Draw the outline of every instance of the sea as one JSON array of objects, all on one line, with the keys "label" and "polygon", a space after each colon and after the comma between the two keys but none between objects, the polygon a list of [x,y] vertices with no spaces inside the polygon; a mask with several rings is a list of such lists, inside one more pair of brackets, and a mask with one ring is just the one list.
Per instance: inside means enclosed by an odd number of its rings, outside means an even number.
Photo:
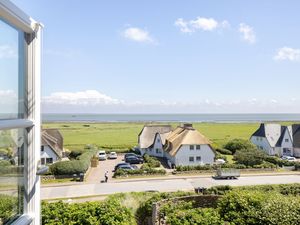
[{"label": "sea", "polygon": [[227,123],[243,123],[272,122],[286,122],[291,121],[295,122],[300,121],[300,114],[282,114],[278,113],[270,114],[210,114],[56,114],[53,113],[49,114],[42,114],[42,121],[45,122],[111,122],[191,122],[204,122]]}]

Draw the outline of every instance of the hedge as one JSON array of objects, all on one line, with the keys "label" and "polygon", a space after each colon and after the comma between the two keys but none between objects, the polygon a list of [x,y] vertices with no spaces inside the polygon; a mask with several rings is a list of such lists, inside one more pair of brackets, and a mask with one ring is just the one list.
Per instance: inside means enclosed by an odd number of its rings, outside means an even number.
[{"label": "hedge", "polygon": [[222,148],[216,148],[216,151],[220,153],[220,154],[227,155],[232,155],[232,152],[230,150]]},{"label": "hedge", "polygon": [[18,201],[17,197],[15,197],[3,194],[0,194],[0,224],[4,224],[13,216],[18,213]]},{"label": "hedge", "polygon": [[145,169],[128,170],[119,169],[115,172],[113,177],[115,178],[118,177],[124,177],[130,175],[152,175],[156,174],[160,175],[164,175],[166,174],[166,170],[162,169],[144,168]]},{"label": "hedge", "polygon": [[71,175],[75,174],[84,173],[86,172],[90,165],[90,161],[93,156],[96,152],[95,150],[91,150],[83,153],[76,158],[76,160],[66,161],[57,162],[50,166],[50,170],[53,175]]},{"label": "hedge", "polygon": [[227,185],[221,185],[209,188],[204,191],[204,194],[208,195],[210,194],[219,195],[223,195],[228,192],[232,190],[238,190],[255,191],[270,192],[270,191],[279,193],[283,195],[292,195],[296,196],[299,195],[300,197],[300,186],[299,182],[294,184],[284,184],[264,185],[242,186],[238,187],[234,187]]},{"label": "hedge", "polygon": [[202,208],[195,208],[197,209],[180,210],[176,210],[168,215],[167,218],[167,224],[178,225],[188,225],[192,224],[211,225],[220,225],[229,224],[224,221],[216,210],[211,208],[206,208],[200,209]]},{"label": "hedge", "polygon": [[42,224],[45,225],[55,224],[56,225],[92,225],[96,224],[107,225],[135,225],[134,215],[130,211],[129,209],[123,206],[118,202],[114,200],[108,200],[101,202],[92,202],[78,203],[70,204],[61,202],[51,203],[42,202]]},{"label": "hedge", "polygon": [[161,166],[161,164],[159,160],[154,157],[149,156],[148,154],[144,154],[143,159],[144,157],[144,161],[145,163],[143,164],[151,168],[157,168]]},{"label": "hedge", "polygon": [[220,215],[224,220],[229,222],[233,224],[246,225],[290,225],[299,224],[300,216],[300,197],[290,196],[284,196],[278,193],[274,192],[252,191],[237,191],[235,190],[224,195],[218,204],[218,210]]}]

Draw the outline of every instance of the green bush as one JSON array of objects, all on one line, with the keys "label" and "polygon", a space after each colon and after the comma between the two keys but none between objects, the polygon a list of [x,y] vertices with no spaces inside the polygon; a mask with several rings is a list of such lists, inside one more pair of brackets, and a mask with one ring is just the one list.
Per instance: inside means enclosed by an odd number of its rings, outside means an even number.
[{"label": "green bush", "polygon": [[196,165],[194,166],[176,166],[176,171],[182,172],[183,171],[190,171],[201,170],[199,171],[204,170],[211,170],[215,169],[215,167],[211,165]]},{"label": "green bush", "polygon": [[144,157],[144,161],[147,166],[151,168],[156,168],[161,166],[161,164],[159,160],[154,157],[149,156],[148,154],[144,154],[143,159]]},{"label": "green bush", "polygon": [[247,167],[247,166],[243,164],[233,163],[235,164],[224,163],[226,164],[222,164],[221,167],[222,168],[227,168],[242,169],[246,169]]},{"label": "green bush", "polygon": [[229,223],[225,223],[216,210],[211,208],[206,208],[200,209],[202,208],[195,208],[197,209],[181,210],[176,210],[175,212],[171,213],[167,216],[167,224],[178,225],[188,225],[192,224],[211,225],[222,225],[227,224]]},{"label": "green bush", "polygon": [[231,154],[234,154],[236,151],[244,149],[255,148],[255,147],[249,140],[239,139],[233,139],[226,143],[223,147],[228,150],[231,151]]},{"label": "green bush", "polygon": [[168,193],[164,192],[160,193],[156,193],[155,195],[146,201],[141,204],[137,210],[136,215],[137,218],[139,222],[139,224],[144,224],[147,218],[151,217],[152,215],[152,205],[157,202],[161,200],[177,197],[193,195],[196,193],[192,192],[185,192],[179,191],[181,192],[170,192]]},{"label": "green bush", "polygon": [[230,150],[222,148],[216,148],[216,151],[221,154],[226,155],[232,155],[232,152]]},{"label": "green bush", "polygon": [[300,217],[300,198],[293,196],[284,196],[278,193],[274,192],[250,191],[233,191],[228,193],[219,201],[218,206],[218,210],[222,218],[226,221],[230,222],[234,224],[247,225],[266,225],[264,224],[273,225],[291,225],[298,224]]},{"label": "green bush", "polygon": [[11,163],[9,161],[5,160],[0,160],[0,167],[4,167],[11,166]]},{"label": "green bush", "polygon": [[17,197],[10,196],[8,195],[0,194],[0,223],[1,223],[5,224],[10,218],[16,214],[17,214],[18,210],[18,201]]},{"label": "green bush", "polygon": [[249,147],[251,148],[236,150],[236,151],[233,158],[237,163],[246,165],[247,166],[252,167],[256,165],[259,165],[263,163],[266,157],[266,155],[263,151],[259,150],[255,147]]},{"label": "green bush", "polygon": [[149,168],[150,167],[146,168],[133,170],[127,170],[119,169],[114,173],[114,177],[121,177],[133,175],[153,175],[155,174],[160,175],[164,175],[166,174],[166,170],[162,169],[157,169]]},{"label": "green bush", "polygon": [[70,175],[82,173],[85,173],[89,167],[91,159],[96,152],[97,151],[88,151],[83,153],[76,158],[76,160],[66,161],[57,162],[50,166],[50,170],[52,174],[57,175]]},{"label": "green bush", "polygon": [[136,224],[134,217],[130,210],[123,206],[119,202],[112,200],[101,202],[93,202],[79,203],[69,204],[61,202],[51,203],[42,202],[42,224],[46,225],[50,224],[61,225],[92,225],[96,224],[107,225],[132,225]]},{"label": "green bush", "polygon": [[206,189],[203,194],[208,195],[223,195],[228,192],[234,189],[231,186],[227,185],[218,185],[220,186],[216,186]]}]

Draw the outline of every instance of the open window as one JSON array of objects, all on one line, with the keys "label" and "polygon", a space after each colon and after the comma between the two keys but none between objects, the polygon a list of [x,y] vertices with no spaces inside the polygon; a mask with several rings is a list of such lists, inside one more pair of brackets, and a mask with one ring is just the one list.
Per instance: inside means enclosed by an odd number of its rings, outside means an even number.
[{"label": "open window", "polygon": [[40,183],[39,176],[36,175],[39,162],[40,148],[40,49],[41,25],[28,16],[9,1],[0,0],[0,202],[4,207],[0,207],[0,224],[40,224]]}]

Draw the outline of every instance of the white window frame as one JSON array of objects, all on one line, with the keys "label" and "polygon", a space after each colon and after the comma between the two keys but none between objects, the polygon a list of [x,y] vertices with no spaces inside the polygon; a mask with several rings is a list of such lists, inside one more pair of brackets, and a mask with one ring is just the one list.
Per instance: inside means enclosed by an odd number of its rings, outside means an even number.
[{"label": "white window frame", "polygon": [[40,186],[40,178],[37,174],[37,169],[40,162],[40,131],[41,127],[40,108],[40,93],[41,53],[41,31],[43,27],[40,23],[36,22],[8,0],[0,0],[0,18],[8,23],[12,26],[24,32],[24,38],[22,42],[24,43],[24,57],[25,93],[25,104],[22,106],[25,110],[24,115],[24,119],[4,120],[0,120],[0,130],[8,129],[25,128],[27,132],[25,139],[27,139],[27,149],[24,153],[24,207],[23,214],[11,224],[18,225],[24,225],[28,224],[39,225],[41,222]]}]

